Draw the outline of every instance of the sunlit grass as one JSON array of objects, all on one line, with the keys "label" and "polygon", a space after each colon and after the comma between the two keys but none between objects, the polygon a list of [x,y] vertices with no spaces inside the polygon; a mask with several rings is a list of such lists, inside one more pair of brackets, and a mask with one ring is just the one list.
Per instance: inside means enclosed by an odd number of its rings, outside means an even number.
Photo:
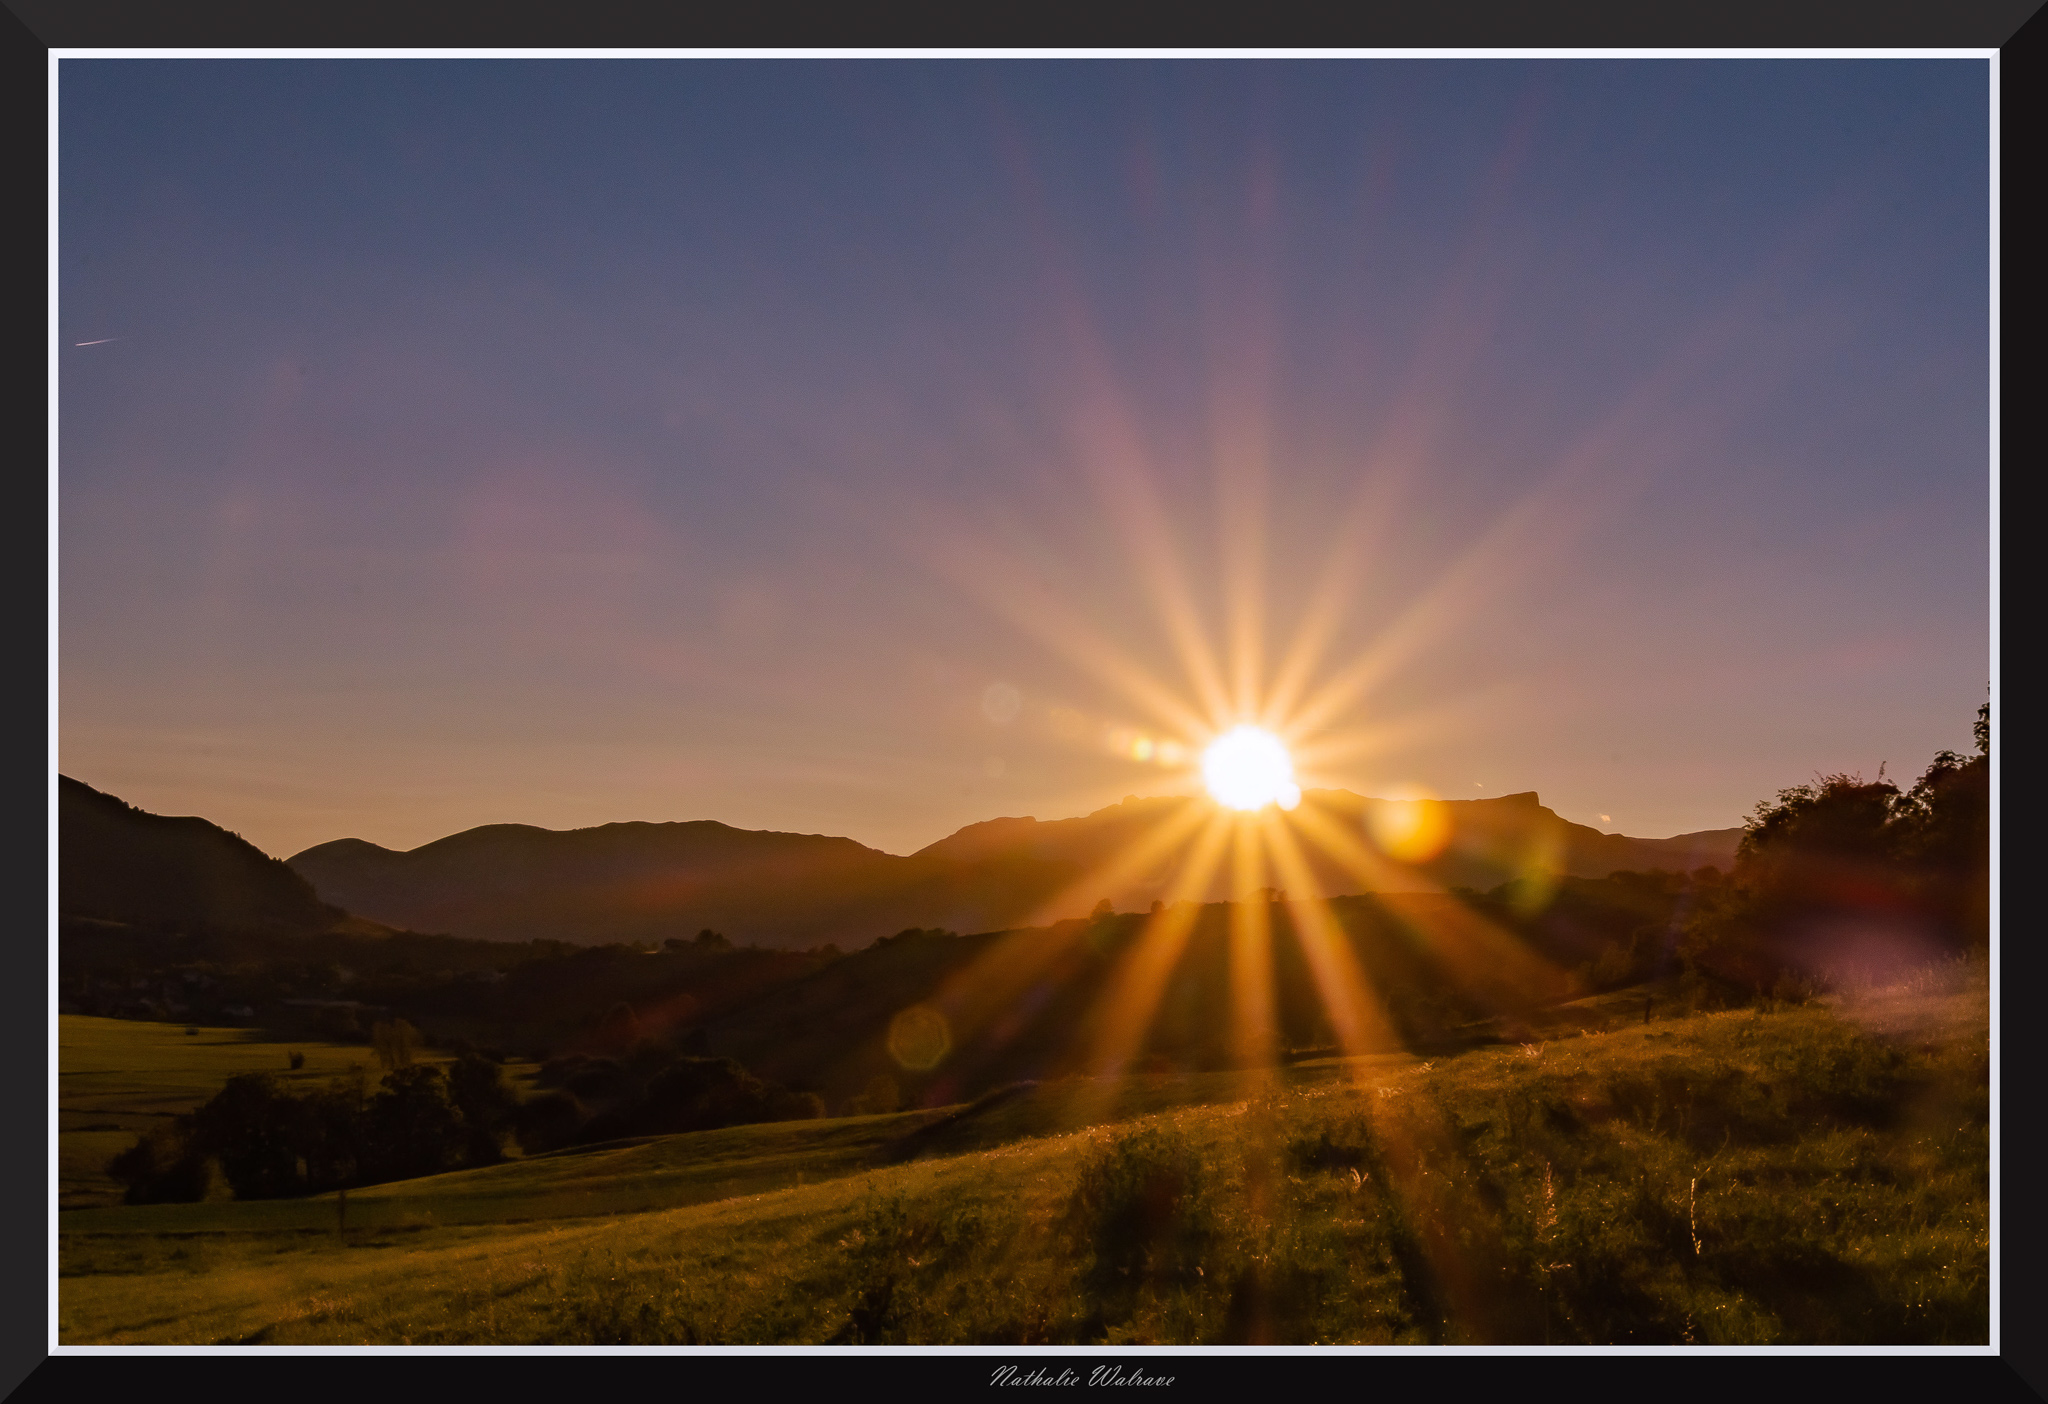
[{"label": "sunlit grass", "polygon": [[1438,1059],[1338,1059],[1265,1073],[1133,1076],[1113,1084],[1045,1083],[955,1111],[728,1129],[530,1161],[352,1194],[350,1230],[334,1232],[331,1202],[165,1206],[65,1214],[59,1316],[64,1341],[470,1342],[1277,1342],[1962,1343],[1987,1339],[1989,1262],[1986,1008],[1981,978],[1956,991],[1888,993],[1885,1038],[1824,1005],[1722,1011]]}]

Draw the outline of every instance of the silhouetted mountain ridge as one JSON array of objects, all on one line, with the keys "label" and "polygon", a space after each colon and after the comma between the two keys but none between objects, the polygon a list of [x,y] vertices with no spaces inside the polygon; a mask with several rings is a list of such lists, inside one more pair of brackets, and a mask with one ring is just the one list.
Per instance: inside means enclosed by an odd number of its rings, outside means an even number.
[{"label": "silhouetted mountain ridge", "polygon": [[[1212,811],[1208,801],[1184,797],[1134,797],[1086,816],[1048,821],[1012,816],[973,824],[905,858],[845,838],[737,829],[714,821],[626,822],[560,832],[524,825],[482,825],[402,853],[352,838],[316,846],[287,860],[327,900],[389,925],[495,940],[657,941],[710,927],[741,943],[797,949],[829,942],[850,950],[909,926],[987,932],[1082,913],[1104,898],[1126,911],[1181,897],[1220,901],[1232,895],[1229,863],[1192,889],[1183,870],[1186,843],[1161,846],[1137,866],[1119,856],[1145,852],[1144,838],[1178,822],[1192,835]],[[1299,845],[1314,895],[1492,886],[1537,870],[1593,878],[1622,869],[1728,867],[1742,831],[1734,827],[1650,841],[1609,834],[1561,819],[1531,792],[1497,798],[1433,802],[1443,830],[1441,850],[1411,866],[1391,861],[1376,848],[1385,801],[1329,789],[1308,793],[1303,802],[1346,836],[1340,847],[1366,856],[1335,857],[1318,844]]]},{"label": "silhouetted mountain ridge", "polygon": [[272,934],[302,934],[328,930],[348,914],[321,901],[308,879],[238,836],[202,818],[160,816],[143,811],[70,777],[59,776],[59,910],[64,915],[150,927],[201,927]]}]

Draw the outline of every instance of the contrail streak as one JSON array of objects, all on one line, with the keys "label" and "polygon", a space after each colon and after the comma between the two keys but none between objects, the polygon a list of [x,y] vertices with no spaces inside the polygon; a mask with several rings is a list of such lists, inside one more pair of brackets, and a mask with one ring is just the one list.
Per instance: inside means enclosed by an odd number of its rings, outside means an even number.
[{"label": "contrail streak", "polygon": [[119,340],[119,338],[106,338],[78,343],[74,343],[75,346],[79,347],[103,344]]}]

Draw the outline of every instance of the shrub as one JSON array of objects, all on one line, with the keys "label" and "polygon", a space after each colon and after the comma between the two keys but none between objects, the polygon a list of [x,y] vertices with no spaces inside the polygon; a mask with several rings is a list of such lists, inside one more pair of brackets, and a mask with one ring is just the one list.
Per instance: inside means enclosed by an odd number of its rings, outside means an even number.
[{"label": "shrub", "polygon": [[579,1064],[560,1084],[585,1103],[599,1104],[618,1100],[631,1091],[631,1080],[625,1070],[613,1059],[582,1059]]},{"label": "shrub", "polygon": [[565,1086],[569,1078],[591,1060],[582,1054],[568,1054],[560,1056],[543,1058],[535,1080],[538,1086],[544,1088],[557,1088]]},{"label": "shrub", "polygon": [[773,1096],[768,1087],[733,1059],[688,1057],[676,1060],[649,1082],[643,1104],[634,1120],[643,1132],[652,1134],[695,1130],[772,1119],[768,1108]]},{"label": "shrub", "polygon": [[1087,1278],[1098,1292],[1120,1294],[1144,1281],[1165,1282],[1194,1277],[1215,1237],[1207,1174],[1200,1153],[1176,1132],[1148,1129],[1123,1136],[1084,1163],[1065,1209],[1064,1228],[1075,1247],[1093,1255]]},{"label": "shrub", "polygon": [[544,1093],[521,1104],[513,1114],[513,1129],[521,1147],[529,1153],[542,1153],[569,1145],[588,1116],[586,1110],[573,1094],[558,1090]]},{"label": "shrub", "polygon": [[948,1269],[968,1268],[985,1253],[990,1235],[986,1218],[979,1206],[915,1202],[900,1194],[868,1198],[854,1228],[844,1239],[852,1288],[845,1321],[829,1344],[901,1344],[917,1339],[930,1325],[931,1305],[919,1288],[943,1279]]},{"label": "shrub", "polygon": [[817,1092],[780,1089],[771,1096],[769,1108],[770,1119],[778,1121],[823,1118],[826,1114],[826,1105]]},{"label": "shrub", "polygon": [[109,1176],[126,1186],[124,1203],[135,1204],[202,1201],[208,1194],[216,1168],[193,1145],[191,1118],[182,1116],[146,1131],[130,1148],[115,1156],[107,1167]]},{"label": "shrub", "polygon": [[372,1026],[371,1040],[380,1064],[389,1072],[410,1067],[422,1042],[419,1032],[408,1021],[400,1020],[379,1022]]},{"label": "shrub", "polygon": [[499,1064],[476,1052],[467,1052],[448,1070],[449,1095],[460,1114],[466,1130],[466,1161],[472,1165],[493,1163],[503,1156],[497,1133],[508,1124],[518,1102]]},{"label": "shrub", "polygon": [[1331,1171],[1373,1171],[1382,1164],[1381,1149],[1372,1128],[1361,1115],[1343,1119],[1320,1119],[1297,1131],[1287,1144],[1287,1158],[1297,1169]]},{"label": "shrub", "polygon": [[867,1084],[862,1093],[848,1103],[847,1114],[854,1116],[893,1113],[901,1107],[900,1091],[894,1079],[885,1074],[879,1074]]}]

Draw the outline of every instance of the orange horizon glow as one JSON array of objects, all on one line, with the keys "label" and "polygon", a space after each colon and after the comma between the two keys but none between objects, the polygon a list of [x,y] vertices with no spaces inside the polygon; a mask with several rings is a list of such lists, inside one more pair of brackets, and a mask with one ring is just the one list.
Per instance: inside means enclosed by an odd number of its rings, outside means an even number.
[{"label": "orange horizon glow", "polygon": [[[1348,787],[1326,767],[1386,756],[1400,745],[1459,724],[1495,698],[1469,698],[1429,716],[1372,715],[1360,705],[1427,640],[1445,629],[1513,571],[1476,550],[1459,559],[1360,655],[1333,659],[1347,598],[1357,585],[1356,549],[1386,529],[1384,516],[1405,475],[1392,470],[1366,475],[1318,591],[1290,635],[1276,647],[1266,640],[1264,470],[1257,392],[1233,393],[1212,429],[1219,444],[1217,572],[1222,598],[1204,609],[1188,553],[1172,534],[1147,451],[1078,299],[1063,308],[1081,360],[1097,377],[1077,446],[1100,505],[1123,540],[1179,677],[1160,676],[1091,621],[1086,610],[1009,551],[938,509],[927,509],[920,551],[941,573],[1135,707],[1143,723],[1093,722],[1072,707],[1052,706],[1045,717],[1054,739],[1164,768],[1196,802],[1169,807],[1142,832],[1043,900],[1025,922],[947,978],[929,1002],[949,1019],[957,1048],[997,1045],[1021,1031],[1020,1005],[1082,969],[1093,926],[1066,918],[1164,865],[1173,875],[1136,935],[1114,953],[1086,1016],[1071,1033],[1073,1068],[1097,1076],[1125,1071],[1143,1051],[1216,879],[1228,890],[1226,1043],[1235,1066],[1272,1069],[1280,1060],[1276,972],[1276,902],[1303,957],[1326,1023],[1346,1055],[1399,1049],[1395,1026],[1354,945],[1320,893],[1315,864],[1352,876],[1365,891],[1444,891],[1421,871],[1451,840],[1449,815],[1436,795],[1405,785],[1358,816],[1333,812],[1316,792]],[[1397,914],[1445,977],[1489,1007],[1519,988],[1533,993],[1561,988],[1561,972],[1481,914],[1438,902]],[[1559,504],[1540,493],[1509,512],[1488,546],[1523,544]]]}]

